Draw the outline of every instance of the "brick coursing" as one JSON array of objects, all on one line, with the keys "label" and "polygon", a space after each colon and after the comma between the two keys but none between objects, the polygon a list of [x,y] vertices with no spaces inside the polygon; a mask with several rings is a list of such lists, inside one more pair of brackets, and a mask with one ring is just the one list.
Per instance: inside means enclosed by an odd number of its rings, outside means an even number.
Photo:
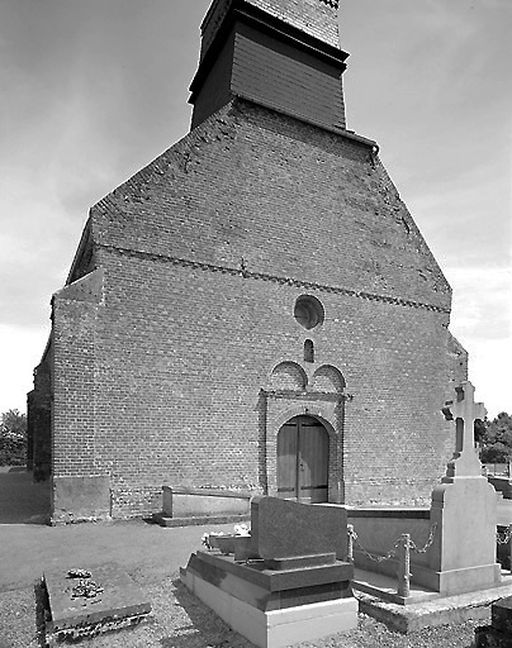
[{"label": "brick coursing", "polygon": [[[218,112],[90,210],[88,263],[75,262],[77,280],[54,297],[53,308],[53,471],[58,477],[109,476],[111,487],[111,515],[119,517],[147,514],[159,509],[161,484],[275,493],[277,432],[289,418],[306,413],[322,420],[330,436],[329,499],[350,504],[389,503],[425,503],[453,448],[453,432],[439,411],[456,383],[466,377],[466,353],[448,332],[451,290],[400,197],[370,147],[243,101],[235,101]],[[304,293],[316,296],[326,309],[323,326],[307,331],[293,318],[295,300]],[[304,341],[314,343],[315,363],[304,362]]]},{"label": "brick coursing", "polygon": [[[284,22],[315,38],[337,48],[339,47],[338,9],[339,2],[331,0],[287,0],[285,4],[282,0],[246,0],[247,4],[253,5],[267,14]],[[201,58],[203,58],[211,45],[232,4],[243,5],[242,1],[235,4],[234,0],[217,0],[212,5],[201,26],[202,38]]]},{"label": "brick coursing", "polygon": [[288,23],[306,33],[335,47],[339,47],[339,36],[337,3],[320,0],[289,0],[285,3],[280,0],[248,0],[249,3],[263,10],[267,13]]}]

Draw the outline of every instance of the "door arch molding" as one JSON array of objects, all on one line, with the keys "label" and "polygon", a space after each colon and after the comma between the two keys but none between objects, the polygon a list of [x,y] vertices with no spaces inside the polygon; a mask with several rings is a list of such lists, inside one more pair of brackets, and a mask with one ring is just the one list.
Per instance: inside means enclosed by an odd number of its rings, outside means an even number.
[{"label": "door arch molding", "polygon": [[337,434],[334,426],[328,418],[324,416],[324,408],[315,404],[305,406],[303,405],[296,405],[287,409],[274,419],[273,426],[276,436],[279,431],[286,422],[295,417],[302,416],[309,416],[315,419],[325,427],[329,435],[330,440]]}]

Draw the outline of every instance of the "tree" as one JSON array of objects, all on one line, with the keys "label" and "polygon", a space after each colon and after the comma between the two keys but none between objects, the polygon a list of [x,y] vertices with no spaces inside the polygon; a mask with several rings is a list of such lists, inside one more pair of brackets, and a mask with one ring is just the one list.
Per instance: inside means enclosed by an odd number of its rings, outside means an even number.
[{"label": "tree", "polygon": [[481,435],[481,459],[483,463],[506,463],[512,459],[512,416],[505,412],[501,412],[494,420],[485,422],[485,430]]},{"label": "tree", "polygon": [[27,437],[27,417],[16,409],[9,410],[1,415],[0,432],[0,465],[20,466],[25,465],[26,461]]}]

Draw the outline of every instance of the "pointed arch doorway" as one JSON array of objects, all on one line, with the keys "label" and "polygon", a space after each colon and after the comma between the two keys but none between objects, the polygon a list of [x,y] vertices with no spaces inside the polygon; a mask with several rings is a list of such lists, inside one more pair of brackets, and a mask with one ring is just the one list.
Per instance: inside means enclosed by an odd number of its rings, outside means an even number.
[{"label": "pointed arch doorway", "polygon": [[292,499],[305,503],[319,503],[328,501],[328,471],[329,449],[329,435],[325,427],[315,418],[308,416],[296,416],[283,425],[279,431],[277,441],[277,475],[278,497],[285,499]]}]

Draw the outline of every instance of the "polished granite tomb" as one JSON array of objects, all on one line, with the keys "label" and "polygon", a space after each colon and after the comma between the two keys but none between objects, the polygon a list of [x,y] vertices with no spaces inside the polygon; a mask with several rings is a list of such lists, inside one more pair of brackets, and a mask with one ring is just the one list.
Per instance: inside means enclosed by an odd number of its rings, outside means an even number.
[{"label": "polished granite tomb", "polygon": [[[256,497],[251,502],[251,539],[248,548],[246,538],[234,538],[234,553],[229,555],[199,550],[190,557],[187,567],[181,570],[181,581],[235,630],[261,648],[276,648],[307,640],[313,640],[350,629],[357,625],[357,600],[352,596],[351,583],[354,568],[346,560],[346,512],[342,507],[314,506],[268,497]],[[237,541],[244,545],[243,558],[237,550]]]}]

